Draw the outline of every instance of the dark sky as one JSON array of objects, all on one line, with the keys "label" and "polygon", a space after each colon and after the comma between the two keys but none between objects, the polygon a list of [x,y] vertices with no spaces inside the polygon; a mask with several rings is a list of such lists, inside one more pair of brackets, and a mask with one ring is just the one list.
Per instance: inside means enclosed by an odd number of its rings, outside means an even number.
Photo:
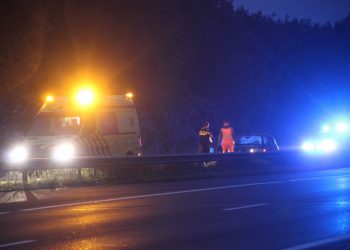
[{"label": "dark sky", "polygon": [[284,18],[287,14],[292,17],[303,18],[311,18],[313,21],[318,22],[323,24],[329,21],[333,22],[343,18],[350,12],[350,0],[234,0],[235,5],[239,6],[243,5],[247,10],[252,11],[256,11],[260,10],[266,14],[276,13],[278,17]]}]

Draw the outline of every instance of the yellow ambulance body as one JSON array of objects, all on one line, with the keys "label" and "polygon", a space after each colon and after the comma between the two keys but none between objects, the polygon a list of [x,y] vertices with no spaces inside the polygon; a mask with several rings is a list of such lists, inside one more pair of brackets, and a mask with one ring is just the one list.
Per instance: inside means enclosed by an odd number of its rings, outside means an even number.
[{"label": "yellow ambulance body", "polygon": [[131,95],[117,95],[103,96],[93,105],[77,105],[77,99],[68,97],[48,97],[47,102],[43,104],[26,133],[23,146],[28,158],[53,158],[59,161],[63,161],[70,158],[84,156],[116,156],[139,155],[141,154],[140,130],[138,116]]}]

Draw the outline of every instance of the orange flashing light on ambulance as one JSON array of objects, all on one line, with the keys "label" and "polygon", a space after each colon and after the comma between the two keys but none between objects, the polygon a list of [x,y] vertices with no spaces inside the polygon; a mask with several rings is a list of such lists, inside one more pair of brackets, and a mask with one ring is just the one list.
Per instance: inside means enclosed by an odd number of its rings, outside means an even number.
[{"label": "orange flashing light on ambulance", "polygon": [[132,99],[132,94],[103,96],[97,99],[91,90],[86,89],[79,92],[75,98],[60,96],[48,96],[45,103],[41,107],[25,135],[24,140],[20,145],[16,145],[8,153],[6,157],[9,163],[19,163],[24,162],[26,158],[51,158],[56,161],[63,162],[71,159],[75,157],[86,156],[114,156],[141,155],[140,129],[138,117],[135,106]]}]

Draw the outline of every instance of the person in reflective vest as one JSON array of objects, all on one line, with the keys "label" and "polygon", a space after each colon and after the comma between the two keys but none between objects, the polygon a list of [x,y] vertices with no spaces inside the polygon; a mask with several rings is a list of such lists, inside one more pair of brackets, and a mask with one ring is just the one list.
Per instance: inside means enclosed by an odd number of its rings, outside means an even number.
[{"label": "person in reflective vest", "polygon": [[234,152],[234,145],[235,143],[233,137],[234,132],[232,127],[230,127],[230,123],[228,121],[224,121],[223,126],[220,130],[219,144],[221,145],[222,151],[224,153]]},{"label": "person in reflective vest", "polygon": [[213,141],[213,135],[209,128],[209,122],[205,122],[202,127],[199,131],[200,148],[200,152],[203,153],[210,153],[210,149],[212,145]]}]

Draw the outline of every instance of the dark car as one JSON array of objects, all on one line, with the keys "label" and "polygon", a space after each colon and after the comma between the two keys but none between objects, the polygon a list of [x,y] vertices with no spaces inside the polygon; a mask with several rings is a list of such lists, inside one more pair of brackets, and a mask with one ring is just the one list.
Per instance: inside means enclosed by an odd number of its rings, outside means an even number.
[{"label": "dark car", "polygon": [[235,151],[238,152],[247,152],[251,153],[260,152],[274,152],[279,151],[279,147],[274,137],[270,135],[266,134],[244,134],[246,135],[241,135],[236,137],[235,143]]}]

